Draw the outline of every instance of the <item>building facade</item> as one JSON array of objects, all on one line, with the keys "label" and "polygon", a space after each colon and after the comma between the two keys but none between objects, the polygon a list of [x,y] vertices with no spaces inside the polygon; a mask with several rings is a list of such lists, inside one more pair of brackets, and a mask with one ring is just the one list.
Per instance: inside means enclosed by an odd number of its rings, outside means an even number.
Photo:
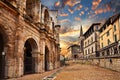
[{"label": "building facade", "polygon": [[80,46],[75,44],[73,46],[72,44],[69,48],[68,46],[68,54],[70,55],[69,58],[70,59],[79,59],[81,57],[80,52]]},{"label": "building facade", "polygon": [[98,52],[99,48],[99,31],[100,23],[93,23],[89,28],[84,34],[84,58],[91,58],[98,57],[99,56]]},{"label": "building facade", "polygon": [[45,71],[52,70],[59,67],[60,63],[59,64],[60,56],[60,52],[59,35],[60,25],[58,25],[57,20],[57,11],[55,10],[49,10],[48,8],[41,4],[40,0],[0,0],[0,79],[7,78],[14,78],[23,76],[27,74],[36,73],[41,73]]},{"label": "building facade", "polygon": [[100,55],[101,57],[110,56],[115,56],[116,55],[117,57],[120,51],[120,42],[119,44],[120,38],[120,13],[117,14],[112,16],[104,23],[100,29]]}]

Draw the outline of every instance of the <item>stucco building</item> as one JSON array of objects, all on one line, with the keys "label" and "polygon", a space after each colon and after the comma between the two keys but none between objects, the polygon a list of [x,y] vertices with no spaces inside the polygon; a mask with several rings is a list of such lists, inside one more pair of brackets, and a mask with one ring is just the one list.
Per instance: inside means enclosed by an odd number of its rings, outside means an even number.
[{"label": "stucco building", "polygon": [[70,59],[79,59],[81,57],[80,52],[80,46],[75,44],[73,46],[72,44],[69,48],[68,46],[68,54],[70,55],[69,58]]},{"label": "stucco building", "polygon": [[0,0],[0,79],[7,78],[21,77],[22,76],[27,74],[36,73],[41,73],[45,71],[52,70],[59,67],[60,49],[59,39],[59,35],[60,25],[58,25],[57,20],[57,11],[55,10],[49,10],[48,8],[41,4],[40,0]]},{"label": "stucco building", "polygon": [[99,55],[98,51],[99,49],[99,33],[100,23],[93,23],[89,28],[84,34],[83,37],[84,35],[84,58],[92,58],[100,56]]},{"label": "stucco building", "polygon": [[102,57],[107,56],[115,56],[116,55],[117,57],[120,51],[120,42],[119,44],[120,38],[120,13],[117,14],[112,16],[104,23],[100,29],[100,55],[101,57],[104,56]]}]

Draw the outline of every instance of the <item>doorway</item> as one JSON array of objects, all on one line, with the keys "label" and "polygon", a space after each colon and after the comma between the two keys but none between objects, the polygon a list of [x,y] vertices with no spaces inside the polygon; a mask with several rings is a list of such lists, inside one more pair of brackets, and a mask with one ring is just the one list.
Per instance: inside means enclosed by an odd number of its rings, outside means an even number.
[{"label": "doorway", "polygon": [[2,54],[2,53],[4,50],[4,43],[3,36],[0,32],[0,79],[3,79],[4,78],[5,70],[5,55]]},{"label": "doorway", "polygon": [[28,39],[25,43],[24,48],[24,74],[31,74],[35,73],[35,59],[32,54],[33,51],[36,50],[37,50],[37,46],[35,41],[33,40],[35,39],[30,39],[32,38]]},{"label": "doorway", "polygon": [[45,64],[44,62],[45,66],[45,71],[48,71],[49,69],[49,50],[47,46],[45,48]]}]

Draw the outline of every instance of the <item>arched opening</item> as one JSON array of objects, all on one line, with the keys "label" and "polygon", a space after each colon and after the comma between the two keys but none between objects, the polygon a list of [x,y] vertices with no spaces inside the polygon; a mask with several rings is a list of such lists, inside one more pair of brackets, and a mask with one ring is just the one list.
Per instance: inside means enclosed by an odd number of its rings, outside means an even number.
[{"label": "arched opening", "polygon": [[48,23],[49,19],[49,14],[47,8],[44,13],[44,22],[47,23]]},{"label": "arched opening", "polygon": [[114,48],[114,54],[118,54],[118,51],[116,45]]},{"label": "arched opening", "polygon": [[77,59],[79,57],[76,55],[74,55],[74,59]]},{"label": "arched opening", "polygon": [[109,48],[107,51],[107,56],[111,55],[110,54]]},{"label": "arched opening", "polygon": [[26,3],[26,13],[32,20],[33,18],[33,11],[32,13],[33,7],[33,2],[32,1],[34,0],[27,0]]},{"label": "arched opening", "polygon": [[4,78],[5,68],[5,55],[3,54],[4,48],[4,41],[2,33],[0,33],[0,79],[3,79]]},{"label": "arched opening", "polygon": [[30,74],[35,73],[35,58],[34,58],[32,53],[38,49],[37,45],[34,39],[31,38],[29,39],[25,42],[24,49],[24,74]]},{"label": "arched opening", "polygon": [[45,71],[48,71],[49,69],[49,50],[47,46],[45,48],[45,64],[44,62],[45,66]]},{"label": "arched opening", "polygon": [[27,0],[26,3],[26,13],[32,20],[35,15],[35,11],[36,13],[35,8],[38,3],[38,0]]}]

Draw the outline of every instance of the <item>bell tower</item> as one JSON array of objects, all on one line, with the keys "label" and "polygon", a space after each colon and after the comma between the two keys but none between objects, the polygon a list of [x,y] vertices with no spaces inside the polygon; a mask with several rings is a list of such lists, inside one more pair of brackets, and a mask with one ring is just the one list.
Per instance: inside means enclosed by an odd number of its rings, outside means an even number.
[{"label": "bell tower", "polygon": [[80,34],[79,38],[80,42],[80,50],[81,58],[83,58],[84,54],[84,38],[82,26],[80,28]]}]

